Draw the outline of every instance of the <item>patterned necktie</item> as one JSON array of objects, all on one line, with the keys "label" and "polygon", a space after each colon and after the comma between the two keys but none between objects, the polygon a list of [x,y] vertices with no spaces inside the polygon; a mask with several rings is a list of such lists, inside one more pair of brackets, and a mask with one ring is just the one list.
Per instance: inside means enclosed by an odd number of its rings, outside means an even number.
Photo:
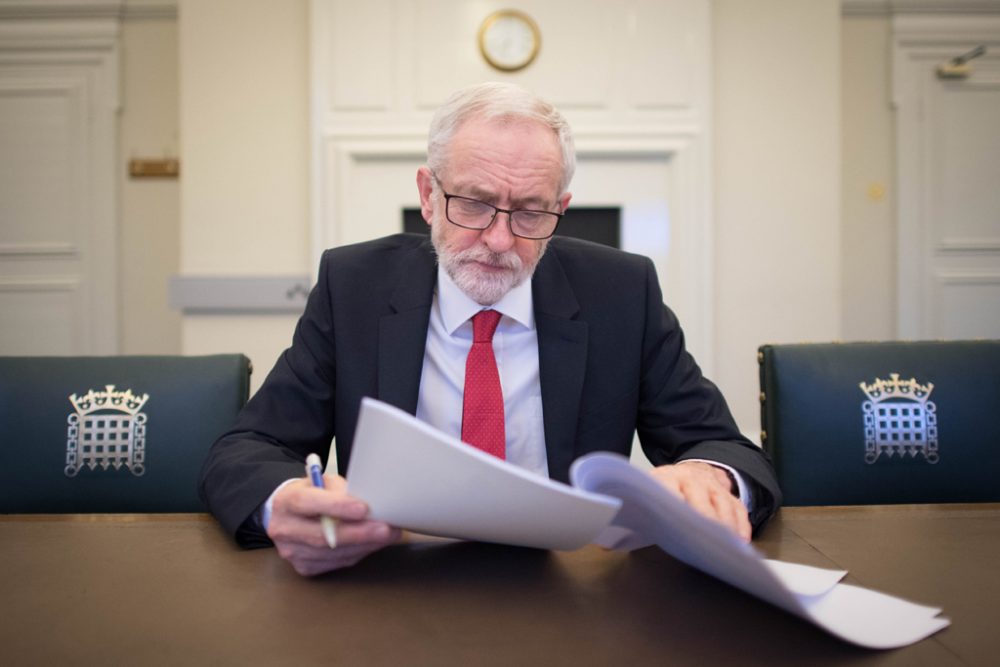
[{"label": "patterned necktie", "polygon": [[462,440],[488,453],[503,459],[505,455],[504,403],[498,370],[493,350],[492,339],[501,316],[496,310],[483,310],[473,317],[474,340],[467,358],[463,401]]}]

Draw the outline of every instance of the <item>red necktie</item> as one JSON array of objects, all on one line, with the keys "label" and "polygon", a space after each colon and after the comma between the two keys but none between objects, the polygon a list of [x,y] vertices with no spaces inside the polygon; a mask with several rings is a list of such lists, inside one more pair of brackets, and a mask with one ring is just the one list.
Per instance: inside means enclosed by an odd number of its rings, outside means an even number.
[{"label": "red necktie", "polygon": [[462,440],[488,453],[503,459],[505,455],[504,405],[499,375],[492,344],[492,338],[501,316],[496,310],[483,310],[473,317],[474,340],[467,358],[463,401]]}]

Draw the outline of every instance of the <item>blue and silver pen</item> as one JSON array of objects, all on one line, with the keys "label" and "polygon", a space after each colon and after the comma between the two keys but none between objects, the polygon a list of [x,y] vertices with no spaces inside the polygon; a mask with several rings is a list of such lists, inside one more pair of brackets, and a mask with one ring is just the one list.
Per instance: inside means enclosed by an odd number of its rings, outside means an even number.
[{"label": "blue and silver pen", "polygon": [[[322,463],[320,457],[314,453],[310,453],[306,459],[306,474],[315,488],[325,488],[322,469]],[[334,520],[329,516],[323,514],[320,518],[324,537],[329,547],[333,549],[337,547],[336,526]]]}]

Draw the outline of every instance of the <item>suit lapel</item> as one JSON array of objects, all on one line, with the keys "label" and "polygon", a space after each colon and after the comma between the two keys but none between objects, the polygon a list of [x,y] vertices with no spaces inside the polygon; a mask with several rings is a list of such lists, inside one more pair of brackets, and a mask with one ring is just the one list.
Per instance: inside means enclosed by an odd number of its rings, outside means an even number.
[{"label": "suit lapel", "polygon": [[[551,247],[537,267],[533,280],[533,296],[539,346],[539,365],[547,458],[550,475],[562,481],[568,481],[568,469],[575,456],[576,428],[585,376],[588,342],[588,324],[575,319],[579,311],[577,299],[559,260],[556,248]],[[392,313],[382,317],[379,323],[378,374],[378,398],[412,414],[416,411],[430,313],[436,279],[436,262],[428,240],[403,257],[401,277],[390,302]]]},{"label": "suit lapel", "polygon": [[436,279],[436,262],[428,240],[410,251],[401,263],[400,279],[389,304],[393,312],[381,318],[379,324],[378,359],[378,398],[414,415],[416,410],[431,307]]},{"label": "suit lapel", "polygon": [[574,319],[579,311],[579,303],[560,263],[555,247],[551,247],[537,267],[533,281],[533,295],[539,346],[539,362],[546,448],[550,476],[561,481],[568,481],[568,469],[575,456],[575,435],[585,374],[588,344],[588,323]]}]

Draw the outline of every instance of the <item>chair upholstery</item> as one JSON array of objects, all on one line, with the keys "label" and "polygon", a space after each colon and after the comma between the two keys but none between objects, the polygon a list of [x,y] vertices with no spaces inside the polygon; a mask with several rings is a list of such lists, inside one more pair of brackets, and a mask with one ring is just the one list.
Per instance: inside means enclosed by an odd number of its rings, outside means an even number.
[{"label": "chair upholstery", "polygon": [[244,355],[235,354],[194,357],[160,356],[78,357],[0,357],[0,513],[205,512],[196,490],[198,474],[209,447],[220,434],[230,428],[249,395],[250,362]]},{"label": "chair upholstery", "polygon": [[952,342],[897,342],[830,344],[764,345],[759,349],[761,400],[762,444],[772,458],[787,505],[829,505],[1000,501],[1000,341],[960,341]]}]

